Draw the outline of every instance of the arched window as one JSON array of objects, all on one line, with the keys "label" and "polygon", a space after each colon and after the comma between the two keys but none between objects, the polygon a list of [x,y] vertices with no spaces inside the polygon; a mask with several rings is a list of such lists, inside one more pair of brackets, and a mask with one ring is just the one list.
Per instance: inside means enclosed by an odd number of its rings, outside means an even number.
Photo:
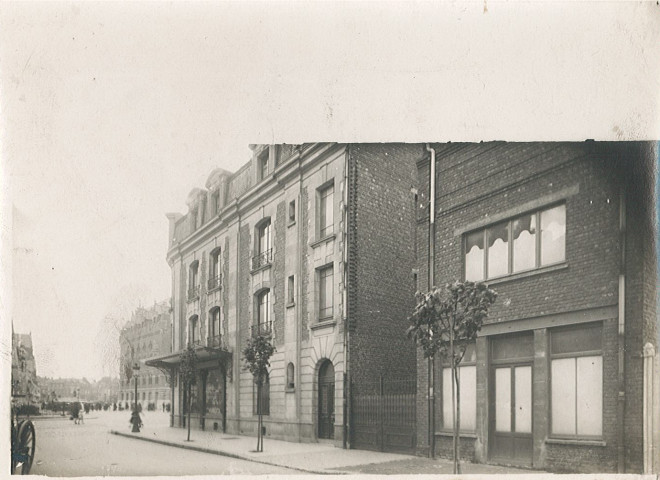
[{"label": "arched window", "polygon": [[208,291],[213,290],[221,286],[221,249],[218,247],[211,251],[210,255],[209,270]]},{"label": "arched window", "polygon": [[267,372],[264,378],[261,389],[261,397],[259,403],[258,392],[258,388],[256,376],[254,379],[253,390],[253,414],[258,415],[260,410],[263,415],[270,415],[270,390],[269,375]]},{"label": "arched window", "polygon": [[267,218],[260,223],[257,227],[256,235],[255,254],[253,258],[253,263],[252,268],[257,269],[269,265],[272,261],[272,231],[270,218]]},{"label": "arched window", "polygon": [[294,373],[295,375],[295,370],[294,366],[292,362],[289,362],[287,366],[287,381],[286,386],[287,390],[293,390],[295,387],[295,380]]},{"label": "arched window", "polygon": [[255,324],[253,327],[253,335],[256,335],[260,333],[271,333],[270,310],[271,299],[270,297],[270,289],[265,289],[257,294],[256,305],[256,313]]}]

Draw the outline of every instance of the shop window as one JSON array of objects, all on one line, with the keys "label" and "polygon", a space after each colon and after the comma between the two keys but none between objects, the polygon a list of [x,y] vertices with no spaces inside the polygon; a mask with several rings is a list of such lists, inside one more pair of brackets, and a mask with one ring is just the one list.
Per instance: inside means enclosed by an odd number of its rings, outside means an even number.
[{"label": "shop window", "polygon": [[585,326],[553,330],[550,335],[551,353],[551,432],[553,436],[564,437],[602,437],[603,370],[602,349],[602,324],[592,324]]},{"label": "shop window", "polygon": [[[465,355],[458,367],[458,371],[460,386],[460,431],[465,432],[475,432],[476,426],[476,353],[474,344],[469,344],[466,349]],[[442,423],[444,431],[453,429],[452,392],[452,385],[451,370],[449,362],[445,362],[442,369]]]},{"label": "shop window", "polygon": [[331,318],[333,314],[333,266],[330,265],[318,270],[319,290],[319,320],[322,320]]},{"label": "shop window", "polygon": [[253,384],[253,414],[258,415],[260,410],[262,415],[270,415],[270,389],[269,376],[267,372],[263,380],[261,391],[261,398],[259,403],[257,396],[258,392],[258,387],[257,382],[255,377]]},{"label": "shop window", "polygon": [[[478,281],[505,276],[511,274],[535,269],[565,261],[566,208],[564,204],[530,213],[469,233],[464,236],[465,258],[464,256],[465,280]],[[537,231],[540,224],[540,233]]]}]

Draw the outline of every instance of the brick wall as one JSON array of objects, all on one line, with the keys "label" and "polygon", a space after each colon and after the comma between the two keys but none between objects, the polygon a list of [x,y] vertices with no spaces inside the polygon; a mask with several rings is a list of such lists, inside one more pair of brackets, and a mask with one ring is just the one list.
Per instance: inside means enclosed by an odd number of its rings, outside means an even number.
[{"label": "brick wall", "polygon": [[381,374],[391,377],[409,377],[415,373],[415,347],[405,336],[408,318],[414,305],[414,289],[412,275],[414,256],[414,242],[413,195],[411,191],[416,182],[415,161],[423,155],[421,145],[362,144],[350,146],[349,159],[352,178],[349,183],[354,190],[348,196],[355,201],[354,218],[349,220],[351,248],[356,250],[349,260],[354,277],[349,287],[351,305],[349,309],[353,331],[350,336],[351,374],[354,381],[373,381]]},{"label": "brick wall", "polygon": [[[434,145],[437,151],[435,285],[463,278],[463,259],[462,230],[480,222],[486,227],[489,218],[546,196],[569,191],[577,185],[579,190],[566,196],[566,266],[558,270],[520,278],[488,282],[500,294],[489,315],[488,323],[530,318],[561,312],[574,312],[591,308],[617,305],[620,251],[619,224],[619,192],[629,181],[628,208],[626,327],[626,393],[625,438],[626,470],[637,472],[641,463],[641,357],[642,339],[657,336],[654,289],[656,281],[654,273],[655,260],[648,220],[653,214],[644,206],[649,204],[649,186],[654,182],[647,166],[630,168],[630,161],[639,159],[639,146],[585,143],[540,143],[512,144],[494,142],[485,144],[456,144]],[[618,354],[617,319],[605,321],[603,350],[604,372],[603,436],[606,446],[583,446],[536,443],[535,457],[543,463],[542,468],[561,471],[617,471],[617,384]],[[420,287],[427,287],[428,229],[428,186],[429,162],[418,163],[417,237],[418,241],[417,263]],[[428,448],[426,428],[428,416],[426,403],[427,375],[426,362],[418,353],[418,446]],[[436,449],[444,452],[442,439]]]}]

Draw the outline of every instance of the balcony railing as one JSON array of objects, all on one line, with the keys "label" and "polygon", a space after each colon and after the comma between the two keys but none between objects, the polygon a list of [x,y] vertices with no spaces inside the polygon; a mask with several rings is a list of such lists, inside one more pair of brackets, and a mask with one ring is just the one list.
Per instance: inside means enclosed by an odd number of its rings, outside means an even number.
[{"label": "balcony railing", "polygon": [[207,339],[207,347],[211,347],[211,348],[215,347],[217,348],[221,347],[222,343],[221,342],[221,335],[217,334],[219,335],[208,336]]},{"label": "balcony railing", "polygon": [[272,334],[272,321],[261,323],[251,326],[251,333],[254,338],[255,337],[261,334],[268,335]]},{"label": "balcony railing", "polygon": [[273,260],[272,255],[272,248],[253,256],[252,261],[252,269],[255,270],[266,266],[271,264]]},{"label": "balcony railing", "polygon": [[208,291],[210,291],[216,289],[220,287],[222,282],[222,274],[217,276],[209,279],[208,282]]},{"label": "balcony railing", "polygon": [[201,339],[193,339],[188,341],[188,345],[197,346],[201,346]]},{"label": "balcony railing", "polygon": [[199,298],[200,286],[198,285],[192,287],[188,289],[187,296],[188,301],[191,301],[196,299]]}]

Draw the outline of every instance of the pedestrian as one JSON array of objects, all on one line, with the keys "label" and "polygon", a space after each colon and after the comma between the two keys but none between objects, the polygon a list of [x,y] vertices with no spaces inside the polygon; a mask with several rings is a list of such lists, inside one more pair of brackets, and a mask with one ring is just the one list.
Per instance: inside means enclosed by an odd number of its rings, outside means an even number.
[{"label": "pedestrian", "polygon": [[142,424],[140,415],[137,409],[134,409],[132,413],[130,419],[130,423],[132,426],[132,431],[135,432],[139,432],[139,428],[141,428],[143,424]]}]

